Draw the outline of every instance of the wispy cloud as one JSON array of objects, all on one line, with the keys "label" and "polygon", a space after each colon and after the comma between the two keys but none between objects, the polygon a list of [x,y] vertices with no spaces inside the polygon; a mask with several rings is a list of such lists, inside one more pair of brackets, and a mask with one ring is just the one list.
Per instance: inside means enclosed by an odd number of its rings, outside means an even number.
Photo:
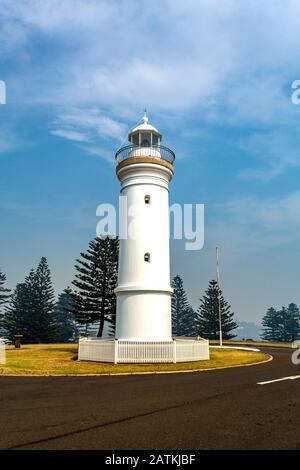
[{"label": "wispy cloud", "polygon": [[19,147],[22,144],[21,139],[14,130],[5,126],[1,127],[3,128],[0,127],[0,154],[4,154],[12,151]]},{"label": "wispy cloud", "polygon": [[[300,24],[300,3],[295,0],[280,2],[254,0],[250,2],[205,0],[187,0],[183,5],[181,0],[148,3],[144,5],[133,1],[122,2],[103,0],[20,0],[16,2],[2,0],[0,7],[2,22],[0,35],[1,51],[8,59],[12,71],[8,78],[11,100],[28,103],[48,104],[67,107],[59,113],[53,131],[55,135],[77,142],[93,142],[102,138],[121,139],[124,135],[124,126],[119,120],[133,120],[146,105],[155,113],[169,114],[184,122],[190,110],[204,121],[235,127],[267,131],[272,126],[294,128],[299,118],[299,109],[290,103],[289,84],[298,77],[299,68],[295,56],[295,45],[298,41]],[[294,155],[288,160],[275,155],[274,163],[263,164],[258,155],[265,152],[265,143],[255,136],[258,167],[241,172],[242,177],[269,180],[282,173],[284,169],[297,163]],[[295,154],[297,146],[290,143],[289,154]],[[101,112],[94,106],[99,104]],[[286,143],[282,139],[280,148]],[[269,155],[273,152],[269,144]]]},{"label": "wispy cloud", "polygon": [[106,0],[97,1],[93,0],[86,1],[80,0],[65,0],[62,2],[59,0],[23,0],[13,3],[8,0],[2,0],[0,10],[6,20],[22,22],[25,26],[34,28],[51,33],[56,32],[56,33],[67,34],[69,29],[75,30],[88,28],[98,28],[100,24],[112,20],[117,9],[113,2]]},{"label": "wispy cloud", "polygon": [[108,163],[110,164],[114,164],[113,153],[98,146],[88,145],[90,146],[83,146],[82,144],[81,148],[87,153],[92,156],[100,157]]},{"label": "wispy cloud", "polygon": [[[280,2],[254,0],[250,2],[205,0],[187,0],[183,5],[181,0],[148,3],[142,6],[139,2],[129,1],[123,2],[103,0],[20,0],[16,2],[2,0],[0,7],[2,26],[0,34],[1,50],[8,57],[12,72],[8,79],[10,99],[22,102],[66,106],[65,110],[59,112],[52,134],[77,142],[95,143],[97,139],[108,138],[121,140],[125,133],[124,125],[120,120],[136,119],[137,114],[146,106],[153,112],[174,115],[184,123],[190,110],[205,122],[215,122],[219,125],[253,128],[253,134],[259,129],[267,132],[271,125],[294,129],[300,109],[290,103],[288,84],[298,77],[299,68],[295,56],[295,45],[298,41],[300,22],[300,3],[295,0]],[[246,178],[269,180],[280,174],[287,168],[297,164],[295,155],[298,143],[289,144],[289,156],[279,157],[279,152],[266,163],[260,159],[266,149],[263,140],[254,135],[256,168],[244,169],[240,174]],[[277,149],[269,144],[267,155],[271,156]],[[283,138],[279,146],[283,149],[285,142]]]},{"label": "wispy cloud", "polygon": [[85,142],[89,141],[89,140],[86,134],[77,131],[71,130],[62,129],[58,129],[56,130],[52,130],[51,133],[52,134],[56,136],[61,137],[65,139],[77,142]]},{"label": "wispy cloud", "polygon": [[[121,140],[123,139],[126,127],[120,122],[103,115],[98,108],[94,107],[90,108],[73,108],[75,107],[59,112],[55,120],[55,126],[60,127],[68,131],[74,131],[74,132],[82,130],[86,133],[86,140],[88,140],[88,135],[91,139],[94,137],[106,137]],[[65,137],[70,139],[70,136]]]},{"label": "wispy cloud", "polygon": [[231,239],[228,245],[232,244],[247,251],[257,251],[280,246],[295,242],[300,240],[300,191],[296,191],[279,198],[264,198],[250,197],[232,201],[222,205],[222,215],[218,222],[220,230],[219,237],[222,230],[225,237],[228,228]]},{"label": "wispy cloud", "polygon": [[75,143],[86,143],[80,147],[89,154],[99,156],[105,160],[111,161],[111,152],[108,156],[108,151],[103,150],[102,139],[109,139],[113,142],[121,142],[126,134],[126,129],[124,124],[118,121],[103,115],[98,108],[94,107],[88,108],[78,108],[72,107],[59,112],[58,113],[54,123],[55,128],[50,133],[54,135],[66,139]]},{"label": "wispy cloud", "polygon": [[[227,0],[222,2],[190,0],[183,4],[180,0],[150,3],[142,6],[137,2],[123,2],[96,0],[65,0],[61,2],[57,0],[21,0],[17,2],[2,0],[1,12],[4,28],[14,28],[16,37],[21,36],[23,41],[16,41],[15,50],[24,50],[24,58],[32,67],[31,74],[27,77],[22,74],[23,86],[20,79],[18,88],[29,100],[82,103],[98,102],[124,108],[131,105],[134,112],[149,103],[156,110],[184,110],[189,106],[204,110],[209,99],[209,105],[226,102],[232,113],[241,105],[244,118],[253,116],[257,107],[269,115],[275,101],[269,97],[283,97],[282,84],[286,77],[279,74],[278,70],[283,67],[296,73],[297,67],[294,58],[294,46],[298,39],[300,8],[298,1],[290,0],[275,3],[254,1],[250,3]],[[51,42],[55,59],[46,61],[41,71],[30,59],[30,44],[38,36],[41,44]],[[24,85],[31,93],[24,94]]]},{"label": "wispy cloud", "polygon": [[254,133],[249,137],[244,139],[238,143],[243,155],[248,157],[248,160],[251,167],[244,169],[240,171],[240,176],[245,179],[256,179],[266,182],[281,174],[288,169],[293,168],[300,167],[300,154],[299,150],[300,142],[300,136],[297,126],[296,130],[292,129],[269,131]]}]

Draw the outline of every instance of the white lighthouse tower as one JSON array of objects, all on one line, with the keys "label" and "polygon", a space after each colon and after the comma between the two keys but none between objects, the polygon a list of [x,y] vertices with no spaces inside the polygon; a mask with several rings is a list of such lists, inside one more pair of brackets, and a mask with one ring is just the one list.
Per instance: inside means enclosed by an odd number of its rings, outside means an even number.
[{"label": "white lighthouse tower", "polygon": [[169,185],[174,174],[174,164],[175,156],[173,151],[161,144],[162,134],[149,122],[146,112],[140,124],[131,131],[128,136],[129,144],[116,152],[116,173],[121,185],[120,191],[121,195],[119,260],[118,283],[115,291],[117,303],[116,320],[116,338],[98,339],[94,338],[82,339],[79,344],[79,359],[121,363],[182,362],[209,359],[208,341],[201,338],[172,338],[171,305],[172,289],[170,283],[170,258]]},{"label": "white lighthouse tower", "polygon": [[134,128],[128,135],[130,145],[120,150],[116,155],[117,163],[117,175],[121,183],[121,192],[123,207],[127,209],[128,218],[124,209],[120,222],[120,232],[124,234],[128,231],[127,237],[120,240],[118,286],[115,291],[117,296],[117,306],[116,339],[143,341],[172,341],[171,320],[171,298],[172,290],[170,284],[169,223],[169,185],[174,173],[173,165],[175,156],[171,150],[161,145],[162,136],[156,128],[149,124],[148,119],[145,113],[141,124]]}]

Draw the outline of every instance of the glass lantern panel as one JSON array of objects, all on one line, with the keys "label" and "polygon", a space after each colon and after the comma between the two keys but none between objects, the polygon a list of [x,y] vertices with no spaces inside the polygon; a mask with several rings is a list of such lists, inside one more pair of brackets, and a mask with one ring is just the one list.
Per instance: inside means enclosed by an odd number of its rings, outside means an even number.
[{"label": "glass lantern panel", "polygon": [[136,134],[132,136],[131,139],[133,144],[138,145],[139,145],[139,134]]},{"label": "glass lantern panel", "polygon": [[141,133],[141,146],[142,146],[146,147],[151,145],[151,134],[149,133]]},{"label": "glass lantern panel", "polygon": [[152,134],[152,145],[158,145],[158,136],[154,134]]}]

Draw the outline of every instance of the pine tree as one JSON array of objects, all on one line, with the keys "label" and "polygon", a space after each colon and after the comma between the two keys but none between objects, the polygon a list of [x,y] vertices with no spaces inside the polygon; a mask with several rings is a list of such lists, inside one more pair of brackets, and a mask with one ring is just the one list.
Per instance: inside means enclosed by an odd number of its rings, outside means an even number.
[{"label": "pine tree", "polygon": [[27,301],[27,287],[25,282],[16,285],[16,287],[11,296],[9,305],[7,306],[5,311],[3,324],[5,329],[6,335],[10,340],[14,340],[14,335],[22,332],[23,336],[27,332],[26,317],[24,310],[24,307]]},{"label": "pine tree", "polygon": [[68,287],[59,295],[57,303],[56,303],[54,312],[56,329],[56,336],[55,341],[63,343],[71,340],[76,341],[78,337],[78,330],[75,319],[74,313],[74,298],[72,292],[72,290]]},{"label": "pine tree", "polygon": [[231,333],[238,326],[234,320],[234,314],[231,310],[231,306],[229,304],[224,298],[220,289],[220,292],[216,280],[211,280],[205,294],[201,300],[197,313],[197,328],[198,334],[208,339],[219,339],[219,301],[218,299],[220,295],[221,324],[222,326],[222,337],[226,340],[231,339],[236,335]]},{"label": "pine tree", "polygon": [[287,308],[287,312],[289,317],[288,328],[288,333],[290,337],[289,341],[293,342],[294,341],[300,337],[300,312],[298,306],[294,303],[290,303]]},{"label": "pine tree", "polygon": [[15,290],[12,295],[10,304],[6,307],[4,325],[9,337],[13,339],[14,335],[18,333],[23,334],[23,343],[44,343],[55,341],[56,329],[54,311],[54,291],[52,286],[51,277],[46,258],[43,257],[40,262],[35,272],[33,268],[25,279],[23,283],[17,285]]},{"label": "pine tree", "polygon": [[299,312],[298,307],[294,304],[290,304],[287,308],[283,307],[278,313],[279,317],[279,322],[281,330],[281,334],[279,340],[283,342],[291,342],[295,340],[298,336],[299,332]]},{"label": "pine tree", "polygon": [[183,336],[196,336],[197,332],[196,327],[196,321],[197,315],[193,308],[189,305],[188,305],[186,309],[183,311],[180,322],[180,335]]},{"label": "pine tree", "polygon": [[86,313],[84,306],[85,300],[83,296],[72,290],[72,296],[71,311],[74,316],[78,333],[78,336],[85,336],[83,337],[93,336],[92,331],[93,333],[93,324],[90,317]]},{"label": "pine tree", "polygon": [[282,342],[292,342],[300,336],[300,316],[299,309],[296,304],[290,303],[287,308],[282,306],[281,310],[277,310],[273,308],[269,308],[266,314],[263,318],[262,323],[263,327],[263,331],[262,338],[267,341]]},{"label": "pine tree", "polygon": [[[0,270],[0,308],[8,302],[10,297],[10,289],[4,287],[4,285],[6,281],[6,277],[4,273]],[[1,309],[0,312],[1,314]]]},{"label": "pine tree", "polygon": [[36,306],[35,315],[39,322],[38,331],[38,338],[39,342],[54,342],[57,331],[54,311],[55,303],[55,297],[51,279],[51,275],[46,258],[42,257],[35,274],[36,278]]},{"label": "pine tree", "polygon": [[267,311],[262,320],[263,332],[261,336],[263,340],[268,341],[280,341],[282,336],[282,332],[280,316],[279,312],[274,308],[270,307]]},{"label": "pine tree", "polygon": [[172,283],[173,292],[172,295],[172,334],[176,336],[192,336],[196,334],[195,325],[196,314],[192,308],[189,304],[186,292],[183,286],[183,282],[182,278],[178,274],[173,278]]},{"label": "pine tree", "polygon": [[23,335],[23,342],[28,343],[40,342],[35,338],[38,335],[39,327],[38,319],[36,314],[37,308],[37,280],[35,271],[32,269],[27,277],[26,275],[24,282],[17,284],[16,288],[11,297],[11,303],[6,307],[4,325],[10,339],[14,340],[14,335],[19,333]]},{"label": "pine tree", "polygon": [[113,333],[114,329],[116,312],[116,298],[114,292],[117,282],[118,254],[118,239],[109,237],[97,237],[89,243],[89,247],[87,252],[81,252],[81,259],[76,259],[77,263],[75,266],[77,273],[72,283],[76,287],[75,296],[76,307],[75,311],[76,319],[80,324],[98,323],[99,325],[97,336],[102,337],[105,321],[109,323]]},{"label": "pine tree", "polygon": [[[95,328],[92,323],[81,323],[81,324],[76,322],[76,324],[78,332],[78,336],[81,337],[88,337],[95,336]],[[98,332],[98,327],[97,330]]]},{"label": "pine tree", "polygon": [[4,287],[6,281],[6,277],[4,273],[0,270],[0,332],[2,335],[3,331],[3,324],[4,318],[3,309],[2,307],[6,304],[7,304],[10,298],[10,289]]},{"label": "pine tree", "polygon": [[182,278],[177,274],[172,281],[172,287],[173,289],[171,306],[172,316],[172,334],[176,336],[181,335],[182,321],[182,317],[183,313],[188,307],[188,302],[187,295],[183,287],[183,283]]}]

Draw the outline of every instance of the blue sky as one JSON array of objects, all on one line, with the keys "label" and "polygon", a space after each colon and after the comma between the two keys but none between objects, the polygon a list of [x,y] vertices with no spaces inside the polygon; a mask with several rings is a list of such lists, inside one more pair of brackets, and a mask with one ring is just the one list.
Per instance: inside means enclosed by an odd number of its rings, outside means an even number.
[{"label": "blue sky", "polygon": [[291,83],[300,77],[298,50],[300,35],[300,3],[296,0],[272,0],[244,2],[233,0],[156,0],[150,2],[85,0],[0,0],[0,79],[7,83],[7,105],[0,105],[0,266],[7,275],[9,287],[14,287],[45,254],[48,259],[57,293],[71,283],[75,259],[94,236],[97,222],[96,208],[101,202],[117,203],[119,185],[114,173],[114,152],[123,143],[128,131],[139,120],[146,106],[151,121],[164,135],[164,143],[176,152],[175,176],[171,188],[171,203],[205,203],[205,247],[199,252],[185,251],[182,241],[171,242],[172,272],[182,274],[192,305],[197,306],[209,280],[215,276],[214,251],[216,244],[220,247],[222,288],[240,320],[259,321],[268,305],[280,306],[292,301],[300,304],[299,280],[300,200],[300,107],[291,103]]}]

